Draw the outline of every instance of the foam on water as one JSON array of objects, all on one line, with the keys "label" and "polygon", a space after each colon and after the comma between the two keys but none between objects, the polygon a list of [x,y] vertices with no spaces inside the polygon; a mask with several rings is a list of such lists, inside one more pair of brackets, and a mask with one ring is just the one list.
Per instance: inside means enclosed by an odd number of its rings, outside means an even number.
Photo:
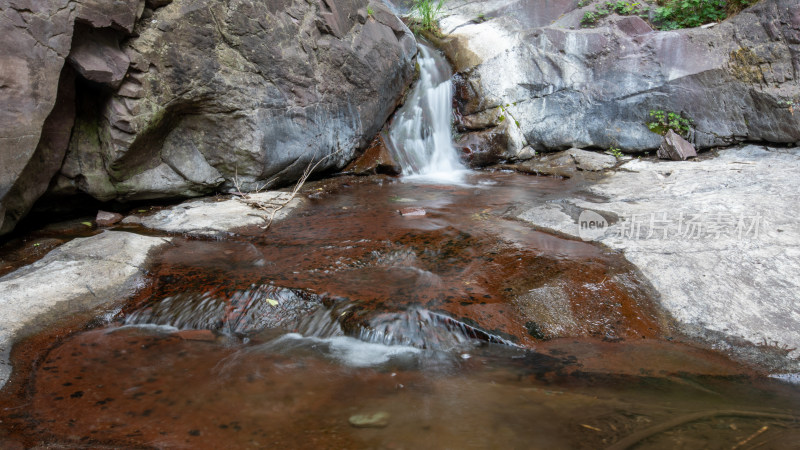
[{"label": "foam on water", "polygon": [[267,344],[270,349],[277,348],[284,349],[300,346],[313,346],[328,356],[343,364],[353,367],[370,367],[384,364],[397,357],[405,357],[418,355],[422,351],[416,347],[397,345],[389,345],[378,343],[366,342],[352,337],[342,336],[337,336],[325,338],[311,337],[304,336],[298,333],[288,333]]}]

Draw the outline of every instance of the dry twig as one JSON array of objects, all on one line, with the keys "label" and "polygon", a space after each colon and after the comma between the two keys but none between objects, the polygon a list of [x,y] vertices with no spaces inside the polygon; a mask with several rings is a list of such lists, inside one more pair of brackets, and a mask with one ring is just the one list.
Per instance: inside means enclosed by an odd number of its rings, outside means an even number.
[{"label": "dry twig", "polygon": [[311,160],[292,190],[293,191],[279,193],[278,196],[267,201],[260,201],[253,199],[247,194],[243,194],[240,189],[237,175],[235,175],[234,184],[241,201],[250,206],[265,212],[265,214],[259,215],[266,223],[261,229],[268,229],[275,217],[277,213],[292,201],[300,190],[308,178],[320,164],[329,158],[343,151],[339,149],[321,158],[315,163],[313,157]]}]

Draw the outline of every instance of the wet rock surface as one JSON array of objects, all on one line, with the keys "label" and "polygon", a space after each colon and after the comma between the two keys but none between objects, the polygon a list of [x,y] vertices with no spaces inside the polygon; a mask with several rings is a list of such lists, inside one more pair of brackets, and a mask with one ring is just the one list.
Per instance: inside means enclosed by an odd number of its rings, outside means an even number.
[{"label": "wet rock surface", "polygon": [[[625,262],[592,246],[536,232],[497,216],[513,204],[516,196],[546,196],[562,182],[506,174],[508,186],[472,187],[367,183],[340,189],[334,196],[314,200],[287,220],[275,223],[264,238],[259,231],[240,230],[249,242],[178,241],[158,257],[152,272],[155,282],[137,299],[164,298],[182,292],[185,286],[206,287],[214,292],[237,292],[268,284],[307,290],[337,299],[336,317],[347,334],[357,335],[385,318],[383,314],[419,308],[436,312],[523,346],[538,340],[528,331],[536,317],[523,315],[511,301],[542,285],[563,290],[564,307],[570,314],[536,324],[550,338],[564,335],[558,321],[581,316],[580,325],[569,329],[569,333],[617,338],[635,336],[657,337],[662,332],[663,320],[648,298],[647,286],[637,286],[636,275],[629,272]],[[425,215],[401,216],[397,209],[425,210]],[[466,206],[485,198],[487,207],[476,212]],[[534,186],[544,191],[527,191]]]},{"label": "wet rock surface", "polygon": [[700,149],[746,141],[789,143],[800,141],[800,115],[794,114],[792,106],[800,95],[800,26],[796,21],[798,6],[794,0],[766,0],[713,27],[654,32],[640,18],[615,16],[595,28],[580,28],[581,17],[593,7],[580,8],[571,0],[541,2],[532,0],[475,2],[456,0],[446,2],[445,16],[440,22],[444,36],[441,46],[454,65],[460,126],[479,141],[493,129],[507,134],[516,145],[509,147],[500,139],[491,147],[511,160],[526,143],[538,151],[561,150],[572,147],[620,148],[630,153],[657,150],[661,136],[648,130],[649,110],[681,113],[693,120],[692,143]]},{"label": "wet rock surface", "polygon": [[106,306],[125,299],[143,285],[145,272],[143,265],[150,250],[165,243],[168,239],[142,236],[129,233],[107,231],[96,236],[75,239],[57,248],[38,261],[0,277],[0,316],[2,323],[0,330],[0,382],[5,384],[10,372],[9,352],[13,343],[73,314],[89,311],[100,305]]},{"label": "wet rock surface", "polygon": [[[86,318],[30,338],[15,348],[16,376],[0,395],[10,409],[0,412],[0,444],[134,447],[158,442],[163,446],[288,447],[371,447],[476,445],[522,447],[531,445],[596,448],[645,436],[672,447],[690,438],[733,445],[767,425],[771,442],[795,442],[797,388],[764,379],[721,354],[662,337],[677,337],[638,273],[616,254],[592,244],[539,233],[510,218],[531,202],[547,204],[578,195],[581,185],[575,181],[499,173],[474,176],[465,187],[400,183],[387,178],[351,178],[309,183],[303,207],[265,232],[256,226],[236,230],[224,240],[174,236],[151,260],[146,282],[124,307],[86,325]],[[381,412],[392,419],[366,420],[367,428],[352,425],[353,416]],[[424,207],[426,216],[407,218],[396,214],[399,207]],[[653,427],[676,421],[670,433],[652,432]]]},{"label": "wet rock surface", "polygon": [[[554,340],[535,352],[504,352],[492,347],[470,348],[470,358],[425,359],[403,358],[374,367],[354,368],[321,358],[322,346],[277,350],[269,342],[254,340],[250,342],[187,340],[173,334],[145,328],[111,328],[76,334],[42,353],[24,396],[3,399],[5,405],[26,407],[2,411],[0,442],[7,446],[46,442],[52,445],[134,447],[158,441],[163,446],[223,446],[229,448],[261,448],[265,445],[296,448],[315,447],[468,446],[472,445],[524,447],[532,444],[563,448],[596,447],[641,440],[670,448],[688,441],[733,446],[766,426],[768,432],[752,441],[786,447],[798,438],[796,389],[780,383],[751,378],[738,367],[705,352],[652,340],[627,344]],[[352,425],[356,415],[368,415],[365,428]],[[673,424],[665,433],[656,430],[669,422]]]},{"label": "wet rock surface", "polygon": [[[545,228],[595,241],[624,252],[626,258],[638,267],[660,294],[660,302],[678,321],[685,332],[706,339],[760,364],[786,370],[797,370],[800,344],[798,300],[800,269],[797,260],[800,233],[794,213],[799,200],[792,188],[800,163],[800,152],[795,148],[784,149],[748,146],[719,151],[719,156],[694,162],[665,162],[635,159],[621,165],[620,169],[587,189],[598,198],[593,200],[573,199],[533,206],[518,215],[521,219]],[[590,212],[615,219],[599,230],[581,229],[579,224]],[[747,343],[760,345],[759,351],[748,348]]]}]

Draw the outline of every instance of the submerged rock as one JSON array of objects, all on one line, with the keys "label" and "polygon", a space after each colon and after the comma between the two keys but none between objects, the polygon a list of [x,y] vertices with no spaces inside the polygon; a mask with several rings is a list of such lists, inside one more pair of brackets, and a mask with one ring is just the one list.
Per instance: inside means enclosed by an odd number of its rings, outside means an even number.
[{"label": "submerged rock", "polygon": [[[445,17],[440,21],[445,37],[440,44],[454,64],[459,118],[457,126],[495,149],[504,159],[511,159],[526,143],[538,151],[561,150],[572,147],[619,148],[629,153],[657,150],[661,137],[647,128],[650,110],[680,113],[692,120],[691,141],[700,149],[749,141],[792,143],[800,141],[800,116],[792,110],[800,94],[800,7],[795,0],[764,0],[712,28],[697,28],[672,31],[653,31],[641,18],[612,16],[610,21],[596,28],[580,29],[583,10],[570,0],[543,2],[530,0],[472,2],[465,0],[450,0],[445,5]],[[485,140],[493,131],[519,133],[523,139],[509,138],[519,144],[510,147],[501,139]]]},{"label": "submerged rock", "polygon": [[379,412],[371,414],[357,414],[350,417],[349,422],[352,426],[360,428],[382,428],[389,425],[390,414],[386,412]]},{"label": "submerged rock", "polygon": [[73,314],[88,311],[97,306],[115,300],[121,300],[131,295],[143,282],[145,274],[143,266],[149,251],[170,240],[164,238],[150,237],[125,232],[107,231],[95,236],[75,239],[57,248],[38,261],[8,274],[0,278],[0,321],[3,325],[0,329],[0,386],[7,381],[10,371],[8,356],[12,343],[24,337],[29,336],[58,321]]}]

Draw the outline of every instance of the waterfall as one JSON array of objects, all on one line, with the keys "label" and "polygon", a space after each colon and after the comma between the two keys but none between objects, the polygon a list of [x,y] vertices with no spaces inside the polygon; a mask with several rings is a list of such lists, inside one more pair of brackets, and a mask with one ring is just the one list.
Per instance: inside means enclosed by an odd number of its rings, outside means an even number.
[{"label": "waterfall", "polygon": [[397,112],[389,130],[389,145],[406,178],[445,183],[459,183],[467,170],[460,160],[451,138],[452,114],[452,95],[451,70],[445,59],[440,53],[420,44],[418,59],[420,70],[419,78],[405,103]]}]

